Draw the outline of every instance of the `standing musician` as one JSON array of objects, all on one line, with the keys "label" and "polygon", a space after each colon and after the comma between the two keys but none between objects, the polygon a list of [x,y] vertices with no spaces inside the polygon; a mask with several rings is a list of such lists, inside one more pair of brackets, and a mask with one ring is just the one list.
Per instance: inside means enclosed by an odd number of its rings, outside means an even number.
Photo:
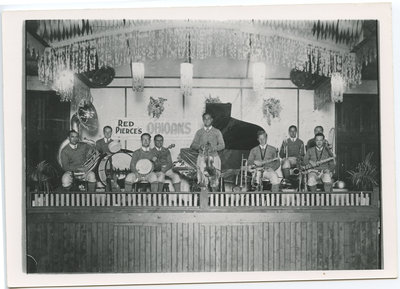
[{"label": "standing musician", "polygon": [[308,170],[308,184],[311,192],[316,192],[316,187],[320,179],[324,183],[324,192],[331,192],[332,188],[332,174],[334,170],[335,166],[334,158],[333,154],[325,144],[325,136],[321,133],[317,133],[315,136],[315,140],[316,146],[311,148],[307,150],[304,160],[305,167],[311,167]]},{"label": "standing musician", "polygon": [[86,172],[84,165],[85,161],[92,155],[93,151],[92,147],[88,143],[79,142],[79,134],[74,130],[70,130],[68,134],[69,144],[64,147],[61,152],[61,166],[65,172],[62,177],[62,187],[66,189],[70,189],[71,188],[75,178],[79,175],[83,176],[80,179],[87,182],[87,189],[91,192],[95,192],[96,186],[96,178],[94,172],[90,171]]},{"label": "standing musician", "polygon": [[158,180],[157,175],[153,172],[151,172],[145,176],[141,176],[136,169],[136,165],[139,160],[143,159],[147,159],[153,162],[156,158],[153,151],[150,148],[151,136],[147,133],[143,133],[141,136],[141,141],[142,147],[133,152],[131,161],[130,166],[131,173],[128,174],[125,179],[125,192],[131,192],[133,184],[141,180],[149,181],[151,188],[151,192],[158,192]]},{"label": "standing musician", "polygon": [[[210,113],[206,112],[202,116],[204,127],[198,130],[195,135],[194,139],[190,147],[192,149],[199,151],[197,162],[198,169],[200,170],[200,174],[204,175],[205,169],[216,172],[220,172],[221,168],[221,161],[218,152],[223,150],[225,147],[225,145],[222,134],[220,130],[212,126],[213,119]],[[211,187],[213,191],[217,189],[218,185],[218,177],[215,182],[211,182]],[[211,163],[212,168],[209,167]],[[211,162],[208,160],[212,160]]]},{"label": "standing musician", "polygon": [[268,135],[265,131],[261,130],[257,132],[257,140],[259,141],[260,145],[253,148],[250,151],[248,162],[251,170],[255,165],[256,169],[261,167],[263,171],[262,176],[263,179],[267,179],[271,182],[272,186],[271,191],[275,193],[279,191],[279,183],[278,174],[274,171],[279,168],[279,160],[277,157],[277,149],[274,147],[267,144]]},{"label": "standing musician", "polygon": [[303,141],[297,138],[297,128],[295,125],[291,125],[288,130],[290,137],[284,140],[281,146],[279,154],[282,161],[281,168],[284,179],[288,179],[290,175],[290,169],[301,165],[305,154],[304,151],[304,145]]},{"label": "standing musician", "polygon": [[181,192],[181,181],[180,176],[172,171],[173,164],[172,162],[171,153],[168,148],[163,147],[163,143],[164,139],[162,135],[158,134],[154,136],[154,143],[155,145],[152,151],[156,158],[154,162],[155,164],[154,172],[156,173],[158,182],[158,191],[162,191],[165,180],[165,176],[169,177],[172,181],[174,188],[174,192]]},{"label": "standing musician", "polygon": [[112,138],[111,140],[112,132],[112,128],[108,125],[103,128],[103,130],[104,138],[102,138],[96,141],[96,148],[99,152],[101,154],[109,154],[111,153],[108,147],[108,146],[113,140]]}]

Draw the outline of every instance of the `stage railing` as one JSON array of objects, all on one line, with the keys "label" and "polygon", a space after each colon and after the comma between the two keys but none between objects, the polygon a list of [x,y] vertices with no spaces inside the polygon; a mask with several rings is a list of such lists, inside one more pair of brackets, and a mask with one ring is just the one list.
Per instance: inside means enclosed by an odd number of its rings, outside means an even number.
[{"label": "stage railing", "polygon": [[330,193],[318,192],[314,193],[308,192],[284,192],[274,193],[267,191],[260,192],[240,192],[236,193],[228,192],[164,192],[160,193],[146,192],[136,192],[132,193],[120,192],[106,192],[102,193],[84,192],[52,192],[48,193],[40,192],[32,192],[28,194],[28,206],[33,207],[147,207],[181,207],[204,208],[233,207],[325,207],[334,206],[338,207],[367,206],[375,206],[377,203],[377,192],[371,191],[364,191],[337,192]]}]

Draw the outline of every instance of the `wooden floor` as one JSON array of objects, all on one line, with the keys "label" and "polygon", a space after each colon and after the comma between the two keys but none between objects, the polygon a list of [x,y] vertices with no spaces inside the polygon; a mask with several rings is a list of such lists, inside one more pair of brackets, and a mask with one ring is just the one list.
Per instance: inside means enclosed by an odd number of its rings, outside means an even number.
[{"label": "wooden floor", "polygon": [[377,269],[381,268],[380,231],[380,208],[370,204],[362,206],[290,206],[256,207],[252,206],[232,207],[211,207],[205,208],[193,207],[32,207],[27,209],[27,253],[36,259],[38,272],[181,272],[248,271],[306,270],[336,270]]}]

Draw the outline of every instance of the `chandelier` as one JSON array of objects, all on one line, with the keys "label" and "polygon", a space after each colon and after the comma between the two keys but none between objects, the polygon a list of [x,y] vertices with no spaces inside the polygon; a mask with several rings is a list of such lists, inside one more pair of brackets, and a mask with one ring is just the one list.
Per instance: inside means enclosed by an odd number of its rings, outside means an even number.
[{"label": "chandelier", "polygon": [[138,62],[133,62],[131,63],[132,83],[132,88],[134,92],[143,92],[144,88],[144,63]]},{"label": "chandelier", "polygon": [[253,90],[258,93],[261,93],[263,90],[264,92],[265,85],[266,67],[265,63],[261,62],[258,62],[253,64]]},{"label": "chandelier", "polygon": [[331,74],[331,96],[332,102],[342,102],[343,100],[343,95],[345,88],[345,82],[341,74],[337,72]]},{"label": "chandelier", "polygon": [[193,64],[189,63],[181,63],[180,72],[181,87],[181,91],[185,96],[189,96],[192,94],[193,76]]},{"label": "chandelier", "polygon": [[61,70],[56,76],[54,80],[52,88],[55,90],[58,95],[60,95],[61,101],[72,101],[74,94],[74,75],[73,71],[69,70]]}]

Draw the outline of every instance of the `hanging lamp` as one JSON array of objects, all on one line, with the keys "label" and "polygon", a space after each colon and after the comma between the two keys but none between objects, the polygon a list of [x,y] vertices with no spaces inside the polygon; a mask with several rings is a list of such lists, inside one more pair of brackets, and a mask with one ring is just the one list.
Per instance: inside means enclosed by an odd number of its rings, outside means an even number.
[{"label": "hanging lamp", "polygon": [[140,62],[132,62],[131,64],[132,84],[132,88],[134,92],[143,92],[144,88],[144,63]]}]

